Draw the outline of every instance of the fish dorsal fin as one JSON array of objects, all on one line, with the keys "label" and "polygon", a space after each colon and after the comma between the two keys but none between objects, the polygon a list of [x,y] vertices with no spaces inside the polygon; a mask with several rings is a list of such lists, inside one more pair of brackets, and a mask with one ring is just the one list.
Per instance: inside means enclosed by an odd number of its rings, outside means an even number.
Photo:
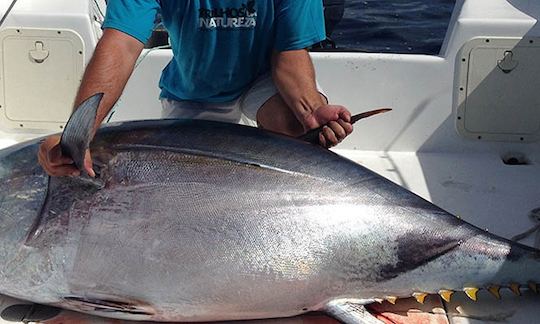
[{"label": "fish dorsal fin", "polygon": [[62,134],[60,143],[62,154],[71,158],[78,169],[84,172],[84,162],[85,152],[91,142],[93,130],[98,108],[104,94],[102,93],[97,93],[81,103],[73,113],[69,119]]},{"label": "fish dorsal fin", "polygon": [[325,312],[330,316],[346,324],[354,324],[358,323],[369,324],[383,324],[383,322],[379,320],[368,311],[364,306],[364,305],[372,302],[372,300],[341,299],[340,299],[329,302],[325,307]]}]

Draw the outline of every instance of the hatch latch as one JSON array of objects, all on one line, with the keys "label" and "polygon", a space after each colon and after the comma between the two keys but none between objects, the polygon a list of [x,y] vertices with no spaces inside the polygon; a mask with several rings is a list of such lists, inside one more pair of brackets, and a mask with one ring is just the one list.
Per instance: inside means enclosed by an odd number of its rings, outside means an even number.
[{"label": "hatch latch", "polygon": [[498,67],[505,73],[509,73],[515,69],[518,66],[519,62],[515,60],[514,60],[512,51],[505,51],[504,53],[504,57],[503,59],[498,61]]},{"label": "hatch latch", "polygon": [[47,59],[49,55],[49,51],[44,49],[44,43],[40,41],[36,41],[35,44],[35,48],[29,52],[31,58],[37,63],[42,63]]}]

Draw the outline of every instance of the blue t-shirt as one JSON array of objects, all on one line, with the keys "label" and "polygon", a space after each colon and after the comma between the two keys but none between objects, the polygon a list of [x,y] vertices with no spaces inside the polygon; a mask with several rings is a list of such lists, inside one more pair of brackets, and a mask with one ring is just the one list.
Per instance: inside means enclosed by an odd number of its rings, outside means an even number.
[{"label": "blue t-shirt", "polygon": [[208,102],[226,102],[238,98],[255,79],[270,70],[271,55],[273,50],[280,51],[302,49],[325,39],[322,0],[109,0],[106,17],[103,27],[116,29],[132,36],[144,43],[148,41],[155,23],[157,12],[161,13],[163,24],[168,30],[174,56],[163,72],[160,80],[161,96],[168,99]]}]

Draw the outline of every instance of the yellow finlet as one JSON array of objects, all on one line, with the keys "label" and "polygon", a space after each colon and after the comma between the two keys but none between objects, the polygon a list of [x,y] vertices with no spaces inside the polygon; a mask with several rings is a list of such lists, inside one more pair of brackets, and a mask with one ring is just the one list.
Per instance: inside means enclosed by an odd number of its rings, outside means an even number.
[{"label": "yellow finlet", "polygon": [[394,296],[387,296],[386,299],[389,303],[394,304],[396,304],[396,302],[398,298]]},{"label": "yellow finlet", "polygon": [[439,294],[446,302],[450,302],[451,301],[451,297],[454,292],[449,290],[441,290],[440,289]]},{"label": "yellow finlet", "polygon": [[411,295],[416,299],[418,303],[423,304],[424,304],[425,298],[426,298],[428,294],[426,293],[416,292]]},{"label": "yellow finlet", "polygon": [[500,287],[496,285],[493,285],[487,288],[490,293],[498,299],[501,299],[500,291]]},{"label": "yellow finlet", "polygon": [[471,300],[476,301],[477,301],[477,293],[479,290],[478,288],[472,287],[467,287],[463,289],[465,293]]},{"label": "yellow finlet", "polygon": [[516,295],[519,296],[521,296],[520,287],[520,285],[516,283],[511,283],[509,287],[512,292]]},{"label": "yellow finlet", "polygon": [[531,281],[528,284],[529,289],[535,293],[538,293],[538,287],[536,283]]}]

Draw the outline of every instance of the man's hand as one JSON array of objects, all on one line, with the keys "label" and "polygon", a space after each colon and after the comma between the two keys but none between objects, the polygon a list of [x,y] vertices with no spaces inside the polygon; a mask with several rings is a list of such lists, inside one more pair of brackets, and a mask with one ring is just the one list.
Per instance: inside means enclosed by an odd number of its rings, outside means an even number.
[{"label": "man's hand", "polygon": [[352,133],[353,129],[351,122],[351,114],[344,106],[326,104],[321,106],[308,115],[303,118],[302,124],[306,132],[312,129],[315,129],[319,127],[324,126],[319,135],[319,141],[321,146],[329,148],[338,144],[347,136]]},{"label": "man's hand", "polygon": [[[73,159],[62,155],[60,145],[60,135],[53,135],[46,138],[40,145],[38,155],[38,160],[40,164],[47,173],[52,176],[79,176],[80,172],[73,163]],[[95,173],[92,168],[92,161],[90,151],[87,149],[85,156],[84,167],[86,171],[91,177],[95,177]]]},{"label": "man's hand", "polygon": [[[328,105],[326,98],[318,91],[315,76],[315,70],[309,54],[305,48],[300,50],[274,51],[272,55],[272,77],[284,104],[300,124],[298,131],[292,127],[280,127],[269,121],[273,118],[282,120],[286,122],[286,118],[278,118],[277,114],[288,115],[281,109],[275,109],[275,106],[284,106],[278,103],[274,104],[269,100],[261,109],[261,118],[257,115],[258,122],[265,128],[292,136],[299,136],[302,129],[304,133],[325,125],[319,137],[320,144],[325,147],[330,147],[336,145],[352,132],[352,126],[350,122],[351,114],[345,107],[337,105]],[[269,114],[264,118],[263,114]]]}]

